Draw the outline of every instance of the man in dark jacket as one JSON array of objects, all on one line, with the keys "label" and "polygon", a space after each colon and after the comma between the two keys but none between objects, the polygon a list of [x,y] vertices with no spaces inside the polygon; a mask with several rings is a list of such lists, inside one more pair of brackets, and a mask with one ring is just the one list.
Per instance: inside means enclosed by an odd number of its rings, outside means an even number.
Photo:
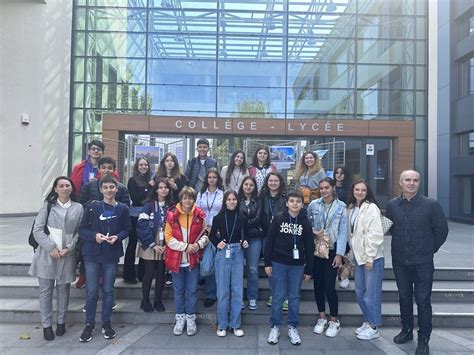
[{"label": "man in dark jacket", "polygon": [[206,139],[199,139],[197,142],[197,146],[198,156],[189,160],[186,168],[185,175],[188,180],[188,186],[192,187],[198,193],[203,185],[204,181],[207,171],[211,168],[217,168],[217,161],[207,155],[209,150],[209,141]]},{"label": "man in dark jacket", "polygon": [[[103,199],[103,195],[100,188],[100,180],[94,179],[87,184],[82,186],[80,194],[80,203],[84,205],[88,202],[96,200],[99,201]],[[107,175],[114,176],[114,173],[116,166],[115,160],[110,157],[104,157],[98,160],[100,179]],[[119,202],[126,204],[128,206],[130,206],[130,200],[129,193],[126,187],[122,183],[117,183],[117,191],[115,199]]]},{"label": "man in dark jacket", "polygon": [[430,198],[423,196],[418,192],[420,185],[420,174],[413,170],[402,171],[400,178],[400,184],[402,191],[400,196],[389,201],[386,208],[386,216],[393,221],[391,249],[393,267],[399,294],[399,300],[402,326],[402,330],[394,339],[394,343],[401,344],[413,339],[414,322],[413,317],[413,292],[418,310],[418,345],[415,354],[429,354],[429,348],[428,344],[432,328],[432,317],[431,296],[434,268],[433,257],[445,241],[448,233],[447,220],[438,202]]}]

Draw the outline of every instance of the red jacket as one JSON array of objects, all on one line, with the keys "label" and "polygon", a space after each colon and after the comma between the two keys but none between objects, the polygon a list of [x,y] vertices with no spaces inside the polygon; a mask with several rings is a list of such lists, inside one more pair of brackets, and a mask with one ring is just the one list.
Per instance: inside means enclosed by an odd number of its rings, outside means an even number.
[{"label": "red jacket", "polygon": [[[74,185],[76,193],[77,198],[79,198],[82,185],[84,169],[86,164],[87,160],[82,160],[82,161],[74,166],[72,171],[71,174],[71,179]],[[116,169],[113,174],[114,177],[119,181],[120,178],[118,173]],[[101,175],[97,174],[95,178],[99,179]]]},{"label": "red jacket", "polygon": [[[195,207],[193,211],[193,221],[190,227],[190,230],[188,244],[196,243],[203,229],[203,223],[205,219],[205,214],[199,207]],[[179,272],[179,270],[182,258],[182,251],[174,250],[170,248],[166,244],[165,260],[165,264],[168,269],[173,272]],[[183,241],[183,237],[180,225],[179,226],[178,220],[180,212],[177,207],[167,212],[166,223],[170,225],[172,229],[172,236],[179,241]],[[189,260],[191,269],[197,266],[202,255],[202,249],[197,253],[193,254],[189,254]]]}]

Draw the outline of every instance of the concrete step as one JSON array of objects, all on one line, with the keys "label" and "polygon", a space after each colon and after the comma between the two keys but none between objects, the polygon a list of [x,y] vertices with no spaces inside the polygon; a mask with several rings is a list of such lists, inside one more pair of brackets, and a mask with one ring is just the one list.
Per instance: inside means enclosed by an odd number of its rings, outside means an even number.
[{"label": "concrete step", "polygon": [[[474,281],[474,268],[437,267],[434,274],[434,281]],[[6,263],[0,262],[0,276],[23,276],[27,275],[30,263]],[[394,280],[393,270],[390,266],[386,266],[384,272],[384,280]],[[263,269],[263,263],[261,263],[259,269],[260,277],[265,277],[265,273]],[[123,265],[119,263],[118,277],[122,276]]]},{"label": "concrete step", "polygon": [[[170,299],[163,300],[167,311],[160,313],[144,313],[139,307],[140,301],[127,299],[129,300],[117,300],[117,307],[112,316],[112,322],[116,324],[137,323],[148,324],[165,323],[170,325],[170,332],[174,319],[174,302]],[[0,298],[0,319],[5,323],[24,323],[39,322],[38,298],[13,299],[9,298]],[[474,320],[474,315],[472,308],[467,312],[466,307],[458,304],[442,303],[433,303],[433,327],[453,327],[457,328],[472,327]],[[340,318],[342,326],[359,326],[363,320],[359,306],[354,302],[340,302],[339,307]],[[253,311],[246,309],[242,311],[242,324],[268,324],[269,320],[270,310],[263,301],[259,301],[257,310]],[[382,305],[383,325],[400,327],[399,305],[395,302],[384,302]],[[300,324],[305,325],[314,325],[318,315],[317,309],[314,301],[302,301],[300,305]],[[82,299],[71,298],[67,322],[84,323],[85,315],[82,310],[84,304]],[[198,306],[198,322],[202,324],[212,324],[216,322],[216,306],[209,308],[204,308],[200,299]],[[99,300],[96,318],[96,322],[100,323],[100,316],[101,304]],[[416,306],[415,308],[415,320],[416,318]]]},{"label": "concrete step", "polygon": [[[469,281],[434,281],[432,293],[432,302],[467,303],[474,304],[474,284]],[[25,276],[0,276],[0,297],[11,298],[20,298],[37,297],[38,293],[38,282],[36,278]],[[115,283],[116,291],[115,295],[117,299],[142,299],[141,283],[134,285],[124,283],[121,279],[117,279]],[[382,302],[398,302],[398,293],[395,281],[391,280],[384,280],[383,285]],[[342,289],[337,286],[338,296],[340,301],[356,301],[353,280],[347,289]],[[314,301],[313,282],[303,282],[301,294],[302,301]],[[270,296],[270,292],[267,279],[259,279],[259,295],[260,299],[266,299]],[[85,289],[78,289],[71,287],[71,297],[76,298],[85,298]],[[165,287],[163,295],[164,299],[173,299],[173,292],[171,287]],[[203,292],[200,288],[198,297],[202,298],[205,297]],[[244,280],[244,288],[246,288],[246,280]],[[246,294],[244,290],[244,297]]]}]

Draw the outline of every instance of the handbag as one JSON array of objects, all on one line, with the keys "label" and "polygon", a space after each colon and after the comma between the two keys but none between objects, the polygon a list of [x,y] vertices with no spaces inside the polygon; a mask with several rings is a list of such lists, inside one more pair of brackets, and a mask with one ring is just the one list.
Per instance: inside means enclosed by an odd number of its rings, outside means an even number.
[{"label": "handbag", "polygon": [[381,218],[382,227],[383,231],[383,234],[386,235],[392,226],[393,225],[393,221],[386,217],[382,215]]},{"label": "handbag", "polygon": [[320,192],[319,188],[314,189],[310,189],[309,187],[304,186],[300,186],[299,190],[303,195],[303,203],[305,204],[309,204],[311,201],[316,199],[320,197]]},{"label": "handbag", "polygon": [[[34,220],[32,226],[28,239],[28,244],[33,248],[34,252],[35,252],[39,245],[34,236],[33,232],[35,224]],[[47,225],[50,213],[52,206],[51,202],[47,202],[47,215],[44,227],[44,233],[49,236],[50,232]]]},{"label": "handbag", "polygon": [[329,251],[331,240],[328,234],[323,234],[323,236],[321,237],[315,237],[315,248],[314,255],[321,258],[325,259],[329,259]]},{"label": "handbag", "polygon": [[215,269],[215,261],[216,249],[214,245],[213,245],[210,241],[204,249],[201,261],[200,262],[200,273],[201,277],[205,277],[213,274]]}]

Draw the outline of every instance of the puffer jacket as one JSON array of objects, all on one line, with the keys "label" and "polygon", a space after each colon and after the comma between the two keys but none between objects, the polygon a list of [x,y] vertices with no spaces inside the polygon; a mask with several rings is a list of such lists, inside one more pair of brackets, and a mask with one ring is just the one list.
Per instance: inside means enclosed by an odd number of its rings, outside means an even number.
[{"label": "puffer jacket", "polygon": [[416,265],[431,262],[434,255],[446,240],[448,233],[448,229],[447,220],[440,205],[436,200],[423,196],[418,192],[410,201],[406,200],[402,195],[389,201],[386,208],[386,217],[393,221],[391,232],[392,237],[391,246],[392,261],[406,265]]},{"label": "puffer jacket", "polygon": [[360,207],[354,224],[352,236],[350,232],[351,229],[350,224],[352,213],[354,213],[354,209],[348,209],[348,216],[349,221],[348,226],[348,231],[351,236],[351,243],[354,256],[358,265],[363,265],[367,262],[372,262],[377,259],[384,257],[384,250],[383,246],[384,236],[381,221],[381,214],[379,209],[376,204],[365,201]]}]

